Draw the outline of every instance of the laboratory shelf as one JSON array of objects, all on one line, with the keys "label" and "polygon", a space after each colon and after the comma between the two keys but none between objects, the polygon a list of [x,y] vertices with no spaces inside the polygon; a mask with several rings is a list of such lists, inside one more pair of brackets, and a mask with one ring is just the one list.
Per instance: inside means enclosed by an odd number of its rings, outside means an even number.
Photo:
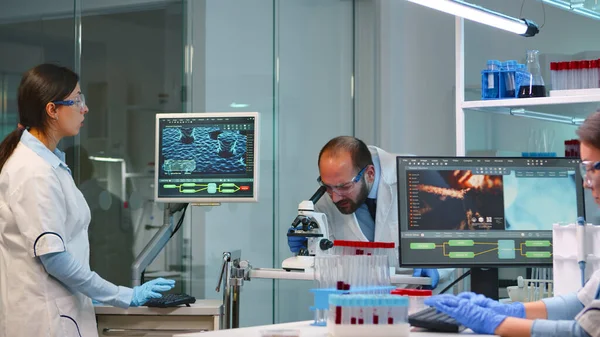
[{"label": "laboratory shelf", "polygon": [[586,116],[595,111],[600,107],[600,95],[581,95],[579,96],[567,96],[511,99],[466,101],[461,104],[462,110],[487,112],[536,119],[560,123],[576,125],[581,124]]},{"label": "laboratory shelf", "polygon": [[498,108],[521,108],[535,106],[545,106],[565,104],[575,104],[596,103],[600,102],[600,95],[584,95],[580,96],[568,96],[550,97],[528,98],[503,99],[493,100],[489,100],[467,101],[463,102],[462,107],[464,109],[483,110],[492,110]]}]

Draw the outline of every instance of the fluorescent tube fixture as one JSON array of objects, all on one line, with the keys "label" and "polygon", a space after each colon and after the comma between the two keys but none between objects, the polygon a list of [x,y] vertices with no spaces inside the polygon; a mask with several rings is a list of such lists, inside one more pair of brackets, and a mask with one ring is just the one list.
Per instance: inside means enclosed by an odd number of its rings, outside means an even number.
[{"label": "fluorescent tube fixture", "polygon": [[533,22],[529,20],[513,18],[497,12],[459,0],[406,0],[414,3],[473,21],[484,24],[518,34],[527,37],[533,36],[539,32],[538,26]]}]

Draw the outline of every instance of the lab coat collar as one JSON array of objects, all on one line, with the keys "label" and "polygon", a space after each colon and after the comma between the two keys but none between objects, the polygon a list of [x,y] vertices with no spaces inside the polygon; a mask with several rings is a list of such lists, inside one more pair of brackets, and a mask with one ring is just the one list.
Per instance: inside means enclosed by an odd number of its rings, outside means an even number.
[{"label": "lab coat collar", "polygon": [[378,155],[374,155],[374,153],[372,153],[372,159],[375,170],[375,177],[373,185],[368,195],[368,198],[372,199],[376,199],[377,197],[378,186],[379,184],[381,172],[379,157]]},{"label": "lab coat collar", "polygon": [[379,160],[378,161],[380,165],[380,178],[388,185],[397,184],[396,167],[396,155],[387,152],[377,147],[373,146],[368,146],[371,151],[372,155],[376,153]]},{"label": "lab coat collar", "polygon": [[70,171],[68,167],[65,162],[65,153],[61,151],[57,148],[53,152],[48,149],[42,142],[31,134],[28,130],[24,130],[20,140],[23,144],[29,148],[37,154],[47,162],[54,168],[62,165],[66,169]]}]

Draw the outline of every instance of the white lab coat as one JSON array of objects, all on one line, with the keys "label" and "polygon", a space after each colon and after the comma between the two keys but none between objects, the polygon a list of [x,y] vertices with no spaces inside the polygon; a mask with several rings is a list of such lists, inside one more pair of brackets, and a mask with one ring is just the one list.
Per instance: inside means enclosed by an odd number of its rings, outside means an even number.
[{"label": "white lab coat", "polygon": [[594,300],[589,304],[577,315],[576,319],[580,326],[592,337],[600,337],[600,300]]},{"label": "white lab coat", "polygon": [[90,210],[84,198],[75,185],[70,173],[59,159],[48,161],[21,142],[0,172],[0,337],[21,337],[40,336],[63,337],[98,337],[94,310],[91,300],[80,292],[73,292],[47,273],[37,256],[67,250],[83,265],[89,265],[88,226],[90,222]]},{"label": "white lab coat", "polygon": [[[374,242],[394,242],[397,248],[399,242],[397,187],[396,164],[396,156],[374,146],[368,146],[371,152],[373,157],[379,157],[381,171],[377,193],[377,203]],[[359,225],[355,214],[342,214],[337,208],[328,193],[319,200],[315,206],[315,211],[324,213],[327,217],[328,229],[330,240],[368,241],[366,237],[363,233]],[[396,248],[396,261],[398,261],[398,251]]]},{"label": "white lab coat", "polygon": [[579,300],[585,307],[592,303],[595,300],[599,300],[598,295],[600,295],[600,270],[596,270],[585,284],[586,285],[577,292],[577,296]]},{"label": "white lab coat", "polygon": [[583,288],[578,291],[577,296],[580,301],[584,306],[584,308],[575,318],[584,330],[592,337],[600,337],[600,270],[596,270],[592,275]]}]

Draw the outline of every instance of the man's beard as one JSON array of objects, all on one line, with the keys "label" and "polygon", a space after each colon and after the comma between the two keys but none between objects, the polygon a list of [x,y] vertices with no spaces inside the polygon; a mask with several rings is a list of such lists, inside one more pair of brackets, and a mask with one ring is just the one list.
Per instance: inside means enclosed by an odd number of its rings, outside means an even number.
[{"label": "man's beard", "polygon": [[350,198],[345,198],[339,201],[335,204],[339,211],[343,214],[351,214],[355,212],[362,204],[364,204],[368,196],[370,189],[366,181],[362,179],[359,192],[355,200],[349,199]]}]

